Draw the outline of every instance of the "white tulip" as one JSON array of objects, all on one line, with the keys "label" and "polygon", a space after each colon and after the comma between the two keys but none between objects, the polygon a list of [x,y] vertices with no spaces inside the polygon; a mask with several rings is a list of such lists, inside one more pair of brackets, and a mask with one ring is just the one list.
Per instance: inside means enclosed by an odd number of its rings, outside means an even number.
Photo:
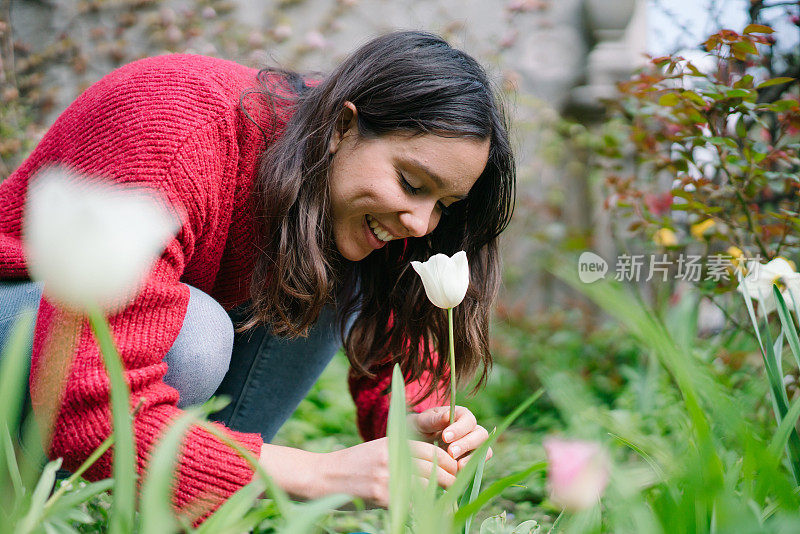
[{"label": "white tulip", "polygon": [[449,349],[450,373],[450,424],[454,424],[455,416],[456,386],[456,368],[453,326],[453,308],[462,302],[464,298],[469,285],[469,272],[468,263],[465,251],[460,251],[450,257],[444,254],[436,254],[424,262],[412,261],[412,266],[421,278],[427,296],[434,305],[447,311],[448,319]]},{"label": "white tulip", "polygon": [[436,306],[443,309],[453,308],[463,301],[469,284],[469,272],[467,259],[465,251],[460,251],[450,257],[444,254],[436,254],[424,262],[412,261],[412,266],[421,277],[427,297]]},{"label": "white tulip", "polygon": [[28,271],[33,279],[44,282],[44,292],[50,298],[68,308],[84,311],[91,305],[98,305],[106,313],[120,310],[133,300],[155,260],[179,227],[179,221],[154,194],[88,179],[62,169],[48,168],[30,182],[23,224],[23,237]]},{"label": "white tulip", "polygon": [[765,264],[761,264],[753,260],[748,265],[748,274],[741,280],[737,289],[741,293],[758,302],[762,311],[765,315],[775,310],[777,305],[773,293],[772,285],[779,282],[784,288],[782,294],[788,308],[792,309],[795,302],[800,306],[800,276],[784,258],[778,257]]}]

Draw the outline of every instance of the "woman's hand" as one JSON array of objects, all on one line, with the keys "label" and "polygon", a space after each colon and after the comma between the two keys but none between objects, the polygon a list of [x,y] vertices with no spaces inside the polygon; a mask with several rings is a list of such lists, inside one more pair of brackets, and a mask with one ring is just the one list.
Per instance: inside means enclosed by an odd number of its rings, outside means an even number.
[{"label": "woman's hand", "polygon": [[[410,425],[424,440],[432,442],[438,439],[442,441],[448,453],[452,458],[457,460],[458,469],[463,468],[469,460],[471,456],[470,452],[479,447],[488,437],[488,433],[485,428],[477,424],[476,417],[464,406],[455,406],[455,419],[453,425],[449,424],[450,406],[441,406],[428,409],[418,414],[409,414],[408,419]],[[493,452],[490,447],[487,452],[487,460],[492,457]]]},{"label": "woman's hand", "polygon": [[[322,458],[318,468],[321,495],[332,493],[346,493],[363,499],[370,505],[386,508],[389,503],[389,458],[387,438],[381,438],[338,451],[320,455]],[[436,476],[439,486],[446,489],[454,482],[458,464],[440,448],[429,443],[411,440],[409,444],[417,482],[427,485],[434,466],[434,457],[437,457]]]},{"label": "woman's hand", "polygon": [[[296,499],[314,499],[333,493],[346,493],[362,499],[371,506],[388,507],[389,499],[389,459],[387,438],[381,438],[331,453],[313,453],[292,448],[266,444],[262,446],[260,463],[277,484]],[[426,441],[409,441],[417,481],[426,486],[434,467],[436,457],[436,478],[439,486],[447,490],[454,481],[457,473],[469,460],[472,452],[488,438],[488,432],[476,422],[474,415],[466,407],[456,406],[456,417],[453,425],[449,425],[449,406],[430,408],[419,414],[409,414],[408,419],[411,429],[419,433],[424,440],[442,439],[446,445],[446,450]],[[487,460],[493,455],[490,447],[487,453]]]}]

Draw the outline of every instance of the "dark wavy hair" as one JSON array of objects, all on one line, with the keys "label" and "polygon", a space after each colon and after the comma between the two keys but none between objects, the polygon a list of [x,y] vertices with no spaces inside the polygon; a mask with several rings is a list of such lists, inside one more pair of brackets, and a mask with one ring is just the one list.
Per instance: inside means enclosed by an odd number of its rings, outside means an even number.
[{"label": "dark wavy hair", "polygon": [[[508,224],[514,207],[515,167],[503,105],[483,68],[471,56],[452,47],[437,35],[412,30],[381,35],[360,47],[328,75],[311,84],[295,72],[269,68],[260,70],[258,92],[269,98],[272,106],[288,106],[292,113],[281,136],[268,146],[261,161],[258,182],[265,240],[252,276],[250,317],[239,330],[267,322],[278,336],[304,336],[327,303],[335,303],[341,311],[339,325],[353,372],[362,377],[399,361],[407,380],[417,380],[425,370],[433,375],[425,397],[440,383],[449,385],[447,357],[433,358],[437,346],[444,353],[448,337],[446,313],[428,302],[419,276],[409,267],[412,260],[426,261],[432,254],[466,251],[470,269],[470,285],[463,303],[454,309],[457,382],[473,377],[481,362],[483,371],[475,390],[483,384],[492,363],[488,340],[490,307],[499,289],[501,268],[496,239]],[[391,241],[359,262],[346,261],[337,251],[333,239],[328,180],[330,162],[329,143],[347,100],[356,106],[358,133],[369,138],[398,132],[491,140],[487,165],[465,199],[453,204],[428,236]]]}]

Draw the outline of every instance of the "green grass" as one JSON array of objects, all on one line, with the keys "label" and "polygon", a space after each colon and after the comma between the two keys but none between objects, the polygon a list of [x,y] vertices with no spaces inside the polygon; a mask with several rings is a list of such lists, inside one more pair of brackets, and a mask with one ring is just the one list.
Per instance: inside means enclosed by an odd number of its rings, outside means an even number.
[{"label": "green grass", "polygon": [[[567,311],[534,320],[496,322],[493,332],[496,362],[485,389],[472,398],[462,394],[459,403],[470,408],[484,427],[491,429],[541,386],[547,393],[493,444],[494,456],[485,467],[482,490],[544,459],[541,443],[547,433],[601,441],[611,452],[616,470],[602,507],[590,513],[568,516],[559,521],[558,531],[625,532],[637,524],[645,531],[660,532],[652,523],[652,514],[687,514],[705,500],[712,504],[721,522],[737,520],[753,526],[757,520],[743,511],[741,501],[750,499],[777,532],[796,524],[798,518],[779,503],[791,501],[791,474],[782,460],[769,457],[769,442],[777,431],[763,366],[757,356],[758,346],[753,336],[729,331],[707,339],[681,337],[680,352],[659,355],[653,342],[668,343],[669,336],[687,331],[685,309],[671,309],[652,316],[652,325],[643,319],[645,311],[626,319],[624,315],[635,305],[628,301],[624,306],[609,305],[610,310],[621,314],[622,324],[610,321],[588,331],[574,327],[580,320]],[[347,388],[348,361],[341,353],[336,355],[291,419],[280,430],[273,443],[326,453],[360,443],[355,424],[355,409]],[[477,512],[470,532],[477,532],[485,519],[505,513],[510,526],[535,519],[547,533],[562,511],[548,501],[543,471],[537,473],[504,490]],[[357,502],[325,515],[319,525],[322,532],[385,532],[386,510],[362,510]],[[88,524],[73,523],[78,533],[106,532],[112,501],[110,493],[102,493],[79,507]],[[696,401],[708,426],[695,428],[675,377],[682,377],[684,386],[713,385],[708,391],[696,390]],[[725,399],[733,399],[749,435],[727,432],[736,427],[726,415]],[[722,487],[709,488],[693,472],[702,473],[713,464],[720,474]],[[261,522],[254,532],[280,532],[283,524],[275,514]],[[714,454],[698,457],[698,443],[705,431]],[[652,331],[653,339],[642,340],[641,332],[662,323],[665,329]],[[784,371],[794,366],[792,352],[783,350]],[[675,365],[686,365],[693,372],[675,371]],[[790,405],[798,396],[796,389],[788,398]],[[800,409],[793,403],[793,415]],[[612,292],[607,297],[620,297]]]}]

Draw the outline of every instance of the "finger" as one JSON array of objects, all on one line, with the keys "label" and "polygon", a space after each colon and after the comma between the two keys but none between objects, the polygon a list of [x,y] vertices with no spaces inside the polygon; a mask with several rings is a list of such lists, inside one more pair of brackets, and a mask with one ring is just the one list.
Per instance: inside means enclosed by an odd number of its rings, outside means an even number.
[{"label": "finger", "polygon": [[458,468],[457,463],[447,452],[436,446],[428,443],[417,441],[409,441],[412,455],[416,458],[430,462],[436,457],[438,465],[446,471],[454,475],[457,473]]},{"label": "finger", "polygon": [[407,416],[407,421],[410,434],[408,439],[420,439],[431,443],[437,437],[436,433],[431,433],[426,430],[423,423],[421,423],[422,415],[421,413],[409,413]]},{"label": "finger", "polygon": [[[430,480],[434,467],[433,463],[429,461],[416,458],[414,461],[418,475],[426,480]],[[455,480],[454,474],[446,471],[440,466],[436,466],[436,480],[438,485],[446,489],[450,487]]]},{"label": "finger", "polygon": [[433,407],[419,414],[417,421],[417,425],[421,432],[429,434],[433,434],[438,432],[445,428],[449,422],[449,407]]},{"label": "finger", "polygon": [[443,429],[442,434],[443,441],[450,443],[463,437],[473,430],[477,424],[475,417],[467,408],[458,405],[455,410],[455,422]]},{"label": "finger", "polygon": [[[457,464],[459,470],[463,469],[470,460],[474,454],[471,453],[458,460]],[[487,461],[492,458],[493,454],[491,447],[487,450],[486,459]]]},{"label": "finger", "polygon": [[488,439],[488,432],[484,427],[477,425],[474,429],[465,436],[451,443],[447,448],[448,452],[453,458],[457,458],[466,453],[476,449]]}]

